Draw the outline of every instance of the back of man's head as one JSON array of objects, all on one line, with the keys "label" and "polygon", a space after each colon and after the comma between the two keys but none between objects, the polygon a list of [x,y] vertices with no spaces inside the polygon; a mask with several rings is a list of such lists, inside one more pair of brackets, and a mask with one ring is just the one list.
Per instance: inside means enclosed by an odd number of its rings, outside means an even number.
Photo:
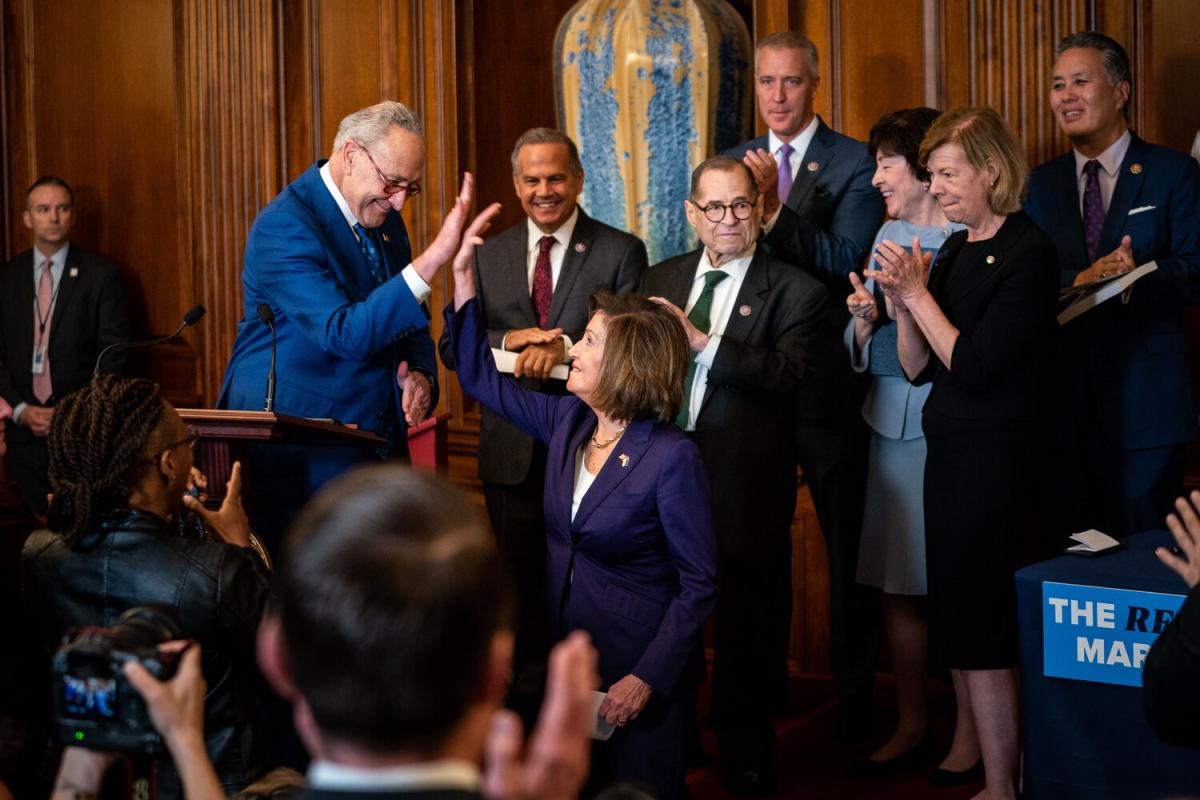
[{"label": "back of man's head", "polygon": [[437,753],[474,705],[485,698],[495,636],[506,626],[508,605],[506,578],[491,536],[471,501],[444,480],[404,467],[380,465],[357,470],[325,487],[302,512],[287,543],[287,556],[280,578],[280,616],[288,671],[322,737],[377,752]]}]

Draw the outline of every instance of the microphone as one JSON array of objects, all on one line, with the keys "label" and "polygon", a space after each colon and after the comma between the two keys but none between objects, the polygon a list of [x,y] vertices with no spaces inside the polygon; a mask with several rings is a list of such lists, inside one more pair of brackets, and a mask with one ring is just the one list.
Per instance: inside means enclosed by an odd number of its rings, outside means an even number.
[{"label": "microphone", "polygon": [[104,348],[97,357],[93,373],[93,380],[99,377],[103,358],[112,350],[119,350],[146,347],[164,343],[175,338],[182,332],[184,328],[194,326],[206,313],[205,307],[201,304],[197,304],[188,310],[184,315],[180,326],[173,332],[166,336],[151,340],[138,342],[114,343]]},{"label": "microphone", "polygon": [[257,306],[257,315],[263,323],[267,325],[271,333],[271,355],[264,410],[268,412],[274,412],[276,389],[276,341],[275,316],[269,304],[262,303]]}]

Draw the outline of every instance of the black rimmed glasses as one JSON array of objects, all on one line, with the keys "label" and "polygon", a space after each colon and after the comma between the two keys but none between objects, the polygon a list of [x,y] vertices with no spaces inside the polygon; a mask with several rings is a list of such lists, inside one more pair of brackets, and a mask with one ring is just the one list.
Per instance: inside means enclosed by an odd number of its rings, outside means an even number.
[{"label": "black rimmed glasses", "polygon": [[421,190],[419,181],[399,178],[390,178],[382,172],[365,146],[356,142],[364,153],[375,170],[383,186],[385,194],[389,195],[404,192],[407,198],[411,198],[420,194]]},{"label": "black rimmed glasses", "polygon": [[713,223],[721,223],[725,219],[727,210],[731,211],[735,220],[742,221],[750,219],[755,207],[755,201],[739,200],[729,204],[714,202],[701,207],[700,208],[707,220]]},{"label": "black rimmed glasses", "polygon": [[196,444],[200,437],[200,432],[193,426],[189,425],[187,428],[187,437],[178,441],[172,443],[163,448],[163,451],[170,450],[181,445],[186,444],[194,451]]}]

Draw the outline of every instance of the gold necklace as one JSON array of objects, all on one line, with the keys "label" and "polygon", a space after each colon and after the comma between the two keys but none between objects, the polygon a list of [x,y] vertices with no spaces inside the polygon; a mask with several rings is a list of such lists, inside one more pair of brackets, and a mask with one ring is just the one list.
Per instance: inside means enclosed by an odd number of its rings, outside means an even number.
[{"label": "gold necklace", "polygon": [[596,440],[596,435],[598,432],[598,424],[592,434],[591,441],[592,446],[598,449],[604,449],[608,447],[621,437],[627,426],[623,426],[616,431],[611,437],[602,443]]}]

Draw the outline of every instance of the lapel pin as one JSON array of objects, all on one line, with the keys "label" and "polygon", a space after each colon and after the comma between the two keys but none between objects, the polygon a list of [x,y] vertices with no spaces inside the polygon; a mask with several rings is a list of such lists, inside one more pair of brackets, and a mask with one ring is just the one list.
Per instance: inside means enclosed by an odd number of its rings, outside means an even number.
[{"label": "lapel pin", "polygon": [[1139,163],[1135,163],[1130,166],[1130,172],[1136,175],[1142,173],[1142,165]]},{"label": "lapel pin", "polygon": [[985,260],[986,260],[986,263],[990,265],[995,263],[996,258],[992,255],[988,255]]},{"label": "lapel pin", "polygon": [[78,276],[79,271],[77,267],[72,267],[69,271],[69,277],[73,278]]},{"label": "lapel pin", "polygon": [[386,233],[381,233],[382,240],[386,243],[390,243],[390,239]]},{"label": "lapel pin", "polygon": [[806,167],[808,171],[813,172],[817,171],[821,167],[817,161],[811,161],[807,163]]},{"label": "lapel pin", "polygon": [[586,244],[582,242],[577,242],[574,246],[574,250],[579,253],[583,253],[587,248]]},{"label": "lapel pin", "polygon": [[744,304],[739,307],[739,314],[744,317],[749,316],[752,312],[751,306],[747,304]]},{"label": "lapel pin", "polygon": [[626,468],[630,461],[630,457],[623,453],[618,455],[619,460],[622,468]]}]

